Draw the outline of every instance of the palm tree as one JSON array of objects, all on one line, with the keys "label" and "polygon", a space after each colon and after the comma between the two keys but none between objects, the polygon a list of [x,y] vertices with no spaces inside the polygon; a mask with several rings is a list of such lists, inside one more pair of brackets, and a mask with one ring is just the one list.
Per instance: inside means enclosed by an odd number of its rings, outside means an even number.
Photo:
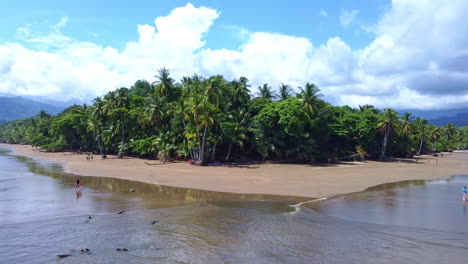
[{"label": "palm tree", "polygon": [[250,99],[249,91],[248,87],[249,87],[248,83],[247,85],[248,79],[244,77],[241,77],[238,82],[235,80],[230,83],[231,89],[232,87],[231,98],[231,103],[232,107],[237,108],[241,107],[244,104]]},{"label": "palm tree", "polygon": [[105,113],[104,108],[105,104],[101,97],[96,97],[93,101],[93,105],[91,109],[90,120],[90,124],[95,136],[101,155],[103,159],[107,158],[106,153],[105,155],[104,149],[103,142],[101,142],[102,130],[103,125],[105,116]]},{"label": "palm tree", "polygon": [[454,124],[448,123],[443,128],[443,133],[445,137],[446,141],[444,142],[446,142],[445,147],[444,145],[445,150],[449,150],[451,141],[454,137],[456,132],[456,128]]},{"label": "palm tree", "polygon": [[258,87],[258,91],[259,97],[264,98],[271,100],[276,96],[274,92],[273,90],[272,92],[272,88],[265,83],[261,86]]},{"label": "palm tree", "polygon": [[203,85],[205,88],[205,94],[209,101],[211,103],[217,106],[219,105],[220,99],[221,101],[223,95],[223,91],[225,88],[225,82],[224,78],[220,75],[216,75],[204,81]]},{"label": "palm tree", "polygon": [[282,101],[287,99],[291,97],[292,90],[289,85],[283,84],[282,83],[279,87],[279,101]]},{"label": "palm tree", "polygon": [[388,139],[388,138],[393,131],[394,131],[397,126],[398,119],[398,115],[396,111],[392,109],[388,108],[386,108],[380,117],[381,118],[380,122],[378,126],[380,130],[384,135],[380,159],[384,159],[385,157],[385,152]]},{"label": "palm tree", "polygon": [[419,155],[422,149],[423,143],[423,141],[426,135],[426,133],[428,121],[418,117],[415,122],[418,132],[419,130],[420,138],[420,145],[418,150],[417,155]]},{"label": "palm tree", "polygon": [[410,127],[411,121],[411,114],[407,112],[403,114],[402,118],[402,122],[400,132],[402,134],[406,134],[410,132],[411,130],[411,125]]},{"label": "palm tree", "polygon": [[150,96],[152,95],[145,97],[145,106],[144,111],[142,115],[141,123],[143,127],[147,126],[149,124],[161,124],[165,111],[163,110],[164,104],[159,96]]},{"label": "palm tree", "polygon": [[311,116],[315,114],[316,114],[317,110],[316,111],[317,107],[316,104],[318,100],[318,98],[322,96],[319,92],[321,91],[314,84],[306,83],[305,88],[299,87],[300,91],[301,91],[298,95],[298,97],[302,103],[303,108],[305,112],[309,114]]},{"label": "palm tree", "polygon": [[169,70],[165,69],[167,68],[163,68],[158,70],[159,75],[155,75],[154,77],[158,79],[153,83],[156,93],[160,96],[170,96],[173,94],[174,86],[174,80],[170,76]]},{"label": "palm tree", "polygon": [[436,148],[436,141],[439,139],[441,130],[440,127],[437,127],[432,125],[429,127],[428,136],[432,141],[432,152],[435,152]]},{"label": "palm tree", "polygon": [[200,149],[200,155],[199,155],[201,162],[201,164],[204,164],[204,155],[205,145],[208,128],[209,127],[213,127],[215,123],[215,120],[217,116],[218,110],[215,106],[209,103],[203,103],[201,108],[200,123],[200,127],[204,127],[203,137],[202,142]]},{"label": "palm tree", "polygon": [[118,154],[118,158],[123,158],[123,152],[125,145],[124,146],[125,140],[125,129],[124,125],[125,117],[128,112],[128,106],[129,90],[126,88],[120,88],[115,91],[109,92],[104,98],[105,106],[104,104],[103,108],[107,115],[113,115],[117,117],[120,121],[121,133],[122,138],[121,139],[121,143]]},{"label": "palm tree", "polygon": [[243,150],[244,146],[244,143],[247,138],[246,132],[247,133],[246,123],[250,116],[249,113],[243,110],[241,110],[233,113],[232,117],[233,117],[232,123],[230,124],[234,124],[234,127],[227,136],[230,143],[229,145],[228,152],[226,156],[225,160],[229,160],[231,156],[231,152],[233,145],[235,148],[237,147],[242,150]]},{"label": "palm tree", "polygon": [[192,120],[196,131],[196,141],[195,137],[190,136],[190,139],[194,139],[193,141],[195,141],[198,146],[198,151],[196,151],[195,146],[193,150],[194,155],[194,159],[198,159],[202,158],[196,154],[200,154],[201,146],[200,124],[200,120],[201,110],[203,106],[203,97],[199,94],[193,94],[189,99],[186,104],[186,108],[185,108],[184,112],[187,113],[186,119],[192,122]]}]

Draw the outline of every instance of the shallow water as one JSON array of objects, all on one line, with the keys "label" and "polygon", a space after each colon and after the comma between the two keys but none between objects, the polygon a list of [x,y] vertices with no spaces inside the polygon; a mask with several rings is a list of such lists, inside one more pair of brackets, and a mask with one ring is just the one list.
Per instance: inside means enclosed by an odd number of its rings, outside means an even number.
[{"label": "shallow water", "polygon": [[[304,198],[257,195],[241,195],[150,185],[118,179],[83,177],[84,188],[79,194],[75,193],[73,176],[62,173],[61,166],[8,155],[4,150],[0,155],[0,263],[232,263],[443,263],[467,261],[468,255],[468,224],[467,207],[461,200],[460,188],[468,183],[468,176],[459,176],[436,181],[410,181],[378,186],[362,192],[313,203],[305,203],[297,209],[289,205],[308,200]],[[57,254],[71,254],[68,258],[58,259]],[[80,249],[90,248],[89,254],[81,254]],[[129,251],[116,251],[124,247]]]}]

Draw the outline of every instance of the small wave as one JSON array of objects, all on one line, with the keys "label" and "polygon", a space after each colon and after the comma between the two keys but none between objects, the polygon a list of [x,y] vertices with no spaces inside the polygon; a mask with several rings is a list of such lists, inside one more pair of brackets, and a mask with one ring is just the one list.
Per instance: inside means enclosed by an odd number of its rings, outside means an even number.
[{"label": "small wave", "polygon": [[299,208],[301,205],[309,203],[313,203],[321,201],[328,199],[327,197],[322,197],[324,198],[320,198],[306,201],[298,203],[299,204],[289,205],[290,207]]},{"label": "small wave", "polygon": [[289,205],[289,206],[294,208],[295,210],[292,212],[286,213],[292,215],[293,215],[301,211],[301,205],[309,203],[313,203],[321,201],[328,199],[329,198],[324,197],[322,198],[320,198],[306,201],[298,203],[299,204]]}]

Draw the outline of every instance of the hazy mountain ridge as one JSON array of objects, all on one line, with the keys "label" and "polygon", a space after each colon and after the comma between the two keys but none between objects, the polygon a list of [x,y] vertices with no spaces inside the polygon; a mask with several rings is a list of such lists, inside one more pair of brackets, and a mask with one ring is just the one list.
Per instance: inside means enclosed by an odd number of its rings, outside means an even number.
[{"label": "hazy mountain ridge", "polygon": [[451,123],[459,127],[468,126],[468,112],[462,112],[452,116],[443,116],[433,119],[429,120],[429,122],[435,125],[439,126],[443,126],[448,123]]},{"label": "hazy mountain ridge", "polygon": [[64,110],[64,107],[59,107],[49,104],[39,102],[21,97],[10,97],[0,96],[0,123],[26,118],[34,116],[38,114],[40,110],[44,110],[50,114],[57,114]]},{"label": "hazy mountain ridge", "polygon": [[428,120],[432,124],[439,126],[443,126],[448,123],[451,123],[455,125],[460,127],[464,126],[468,126],[468,108],[463,108],[459,109],[448,109],[422,110],[414,109],[398,110],[398,113],[401,115],[408,111],[414,117],[419,117]]}]

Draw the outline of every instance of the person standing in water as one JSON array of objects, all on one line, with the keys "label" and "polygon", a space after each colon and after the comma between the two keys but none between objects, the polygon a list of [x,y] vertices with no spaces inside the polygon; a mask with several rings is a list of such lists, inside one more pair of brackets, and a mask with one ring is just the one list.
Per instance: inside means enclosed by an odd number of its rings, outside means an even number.
[{"label": "person standing in water", "polygon": [[467,201],[467,197],[468,191],[466,186],[465,185],[462,189],[462,195],[463,201]]},{"label": "person standing in water", "polygon": [[81,178],[79,177],[76,178],[76,183],[75,188],[77,188],[81,187]]}]

